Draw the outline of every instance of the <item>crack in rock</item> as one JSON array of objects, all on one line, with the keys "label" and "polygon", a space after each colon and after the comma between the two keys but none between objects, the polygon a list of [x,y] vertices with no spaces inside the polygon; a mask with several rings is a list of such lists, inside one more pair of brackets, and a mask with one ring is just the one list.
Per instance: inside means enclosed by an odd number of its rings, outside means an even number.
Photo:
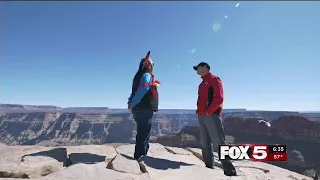
[{"label": "crack in rock", "polygon": [[299,180],[299,179],[291,175],[287,176],[287,177],[295,180]]},{"label": "crack in rock", "polygon": [[202,155],[202,154],[196,152],[188,148],[184,149],[190,152],[196,157],[200,160],[204,162]]},{"label": "crack in rock", "polygon": [[109,165],[109,163],[111,163],[116,157],[119,153],[118,152],[116,148],[114,148],[114,149],[116,153],[116,155],[112,158],[107,158],[107,157],[106,155],[105,162],[107,163],[107,167],[108,169],[108,165],[111,166],[113,165]]},{"label": "crack in rock", "polygon": [[118,170],[115,170],[113,166],[113,162],[116,157],[118,154],[110,160],[107,165],[106,168],[109,169],[117,171]]},{"label": "crack in rock", "polygon": [[244,166],[240,165],[236,167],[241,168],[248,168],[260,170],[265,173],[266,173],[266,174],[270,172],[270,170],[262,168],[251,166]]},{"label": "crack in rock", "polygon": [[30,179],[28,175],[26,173],[20,172],[14,172],[0,171],[0,178],[17,178],[26,179]]},{"label": "crack in rock", "polygon": [[164,147],[168,152],[173,154],[177,154],[177,153],[170,149],[166,147]]},{"label": "crack in rock", "polygon": [[147,173],[147,171],[145,165],[142,163],[129,156],[124,154],[119,153],[108,163],[106,168],[109,169],[119,172],[123,173],[136,174]]}]

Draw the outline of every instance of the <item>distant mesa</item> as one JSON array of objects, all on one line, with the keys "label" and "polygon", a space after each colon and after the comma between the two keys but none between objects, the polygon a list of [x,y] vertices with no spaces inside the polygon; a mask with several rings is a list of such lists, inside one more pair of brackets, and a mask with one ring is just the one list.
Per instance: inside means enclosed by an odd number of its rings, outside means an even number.
[{"label": "distant mesa", "polygon": [[0,104],[0,112],[51,112],[62,111],[63,109],[63,108],[55,106],[49,105],[30,105],[12,104]]},{"label": "distant mesa", "polygon": [[98,113],[96,114],[103,113],[110,113],[111,111],[111,109],[107,107],[69,107],[65,108],[49,105],[31,105],[11,104],[0,104],[0,112],[4,113],[8,112],[13,113],[13,112],[17,113],[22,112],[20,113],[33,112],[57,112],[76,113]]},{"label": "distant mesa", "polygon": [[63,108],[63,112],[74,113],[103,113],[101,114],[106,113],[110,113],[111,111],[111,109],[107,107],[69,107],[67,108]]},{"label": "distant mesa", "polygon": [[[64,108],[56,106],[50,105],[31,105],[11,104],[0,104],[0,113],[13,112],[17,112],[15,113],[22,112],[57,112],[74,113],[78,113],[82,114],[85,113],[92,114],[90,113],[97,114],[101,114],[110,113],[114,114],[123,113],[127,113],[131,112],[127,109],[112,109],[108,107],[68,107]],[[158,113],[163,114],[175,114],[179,113],[184,114],[195,114],[195,110],[193,109],[160,109]],[[245,109],[225,109],[224,112],[244,112],[247,110]]]}]

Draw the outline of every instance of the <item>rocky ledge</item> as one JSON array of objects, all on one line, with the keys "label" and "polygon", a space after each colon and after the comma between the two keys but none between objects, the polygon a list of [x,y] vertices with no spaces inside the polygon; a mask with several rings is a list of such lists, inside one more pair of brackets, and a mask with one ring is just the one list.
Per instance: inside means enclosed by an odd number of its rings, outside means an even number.
[{"label": "rocky ledge", "polygon": [[151,144],[148,156],[143,158],[142,162],[138,162],[132,158],[134,149],[134,145],[130,144],[124,145],[93,145],[71,146],[52,147],[34,146],[9,146],[0,144],[0,180],[17,179],[58,180],[172,180],[194,180],[198,179],[207,180],[226,180],[230,179],[239,180],[310,180],[311,178],[265,163],[246,161],[236,161],[234,163],[238,172],[238,177],[228,177],[223,174],[220,161],[213,170],[205,167],[201,157],[201,153],[200,149],[192,148],[184,148],[168,147],[157,144]]}]

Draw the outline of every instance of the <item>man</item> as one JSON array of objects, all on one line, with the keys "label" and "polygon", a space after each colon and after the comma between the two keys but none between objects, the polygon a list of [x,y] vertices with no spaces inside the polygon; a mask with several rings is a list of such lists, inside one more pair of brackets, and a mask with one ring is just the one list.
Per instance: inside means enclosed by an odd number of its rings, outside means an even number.
[{"label": "man", "polygon": [[[198,114],[200,134],[202,149],[202,153],[203,157],[206,167],[214,169],[214,159],[213,150],[211,144],[211,142],[216,150],[219,145],[225,144],[225,139],[224,128],[222,123],[222,119],[223,97],[224,99],[223,91],[223,87],[221,79],[217,76],[210,73],[210,68],[209,64],[205,62],[202,62],[192,68],[197,72],[203,80],[199,86],[198,94],[197,109],[196,113]],[[221,161],[224,170],[224,174],[228,176],[236,176],[237,174],[235,168],[230,160]]]},{"label": "man", "polygon": [[140,61],[139,68],[136,74],[133,79],[132,92],[128,100],[128,109],[131,110],[137,126],[136,142],[135,147],[134,158],[140,161],[142,157],[148,153],[151,128],[153,116],[154,112],[158,112],[158,93],[157,88],[161,82],[154,80],[153,69],[154,65],[150,57],[150,51],[145,55],[147,56]]}]

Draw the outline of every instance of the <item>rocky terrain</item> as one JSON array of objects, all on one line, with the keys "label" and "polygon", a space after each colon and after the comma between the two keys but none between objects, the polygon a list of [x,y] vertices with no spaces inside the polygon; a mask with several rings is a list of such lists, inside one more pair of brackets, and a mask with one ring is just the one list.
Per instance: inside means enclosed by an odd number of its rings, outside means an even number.
[{"label": "rocky terrain", "polygon": [[[31,112],[27,113],[5,113],[0,116],[0,141],[10,145],[31,145],[38,144],[51,146],[60,145],[102,144],[109,143],[125,143],[133,141],[136,133],[135,128],[135,123],[131,114],[127,113],[115,114],[83,114],[73,113],[51,112]],[[166,115],[156,114],[153,123],[152,136],[155,137],[161,135],[178,132],[184,126],[188,124],[195,125],[197,124],[194,114],[192,118],[182,114],[178,115]]]},{"label": "rocky terrain", "polygon": [[34,105],[29,105],[11,104],[0,104],[0,113],[21,113],[40,112],[56,112],[73,113],[88,114],[92,113],[97,114],[103,114],[110,113],[111,111],[111,109],[106,107],[73,107],[63,108],[55,106],[49,105],[38,105],[40,106]]},{"label": "rocky terrain", "polygon": [[[131,114],[126,109],[112,109],[104,107],[84,107],[64,108],[53,106],[16,105],[12,104],[0,104],[0,142],[10,145],[34,145],[36,144],[49,146],[64,145],[98,144],[111,143],[126,143],[134,141],[135,133],[135,123]],[[160,110],[155,116],[151,135],[153,139],[159,136],[171,134],[177,134],[185,125],[199,125],[194,110]],[[298,114],[298,112],[272,111],[247,111],[244,109],[235,109],[231,110],[225,110],[223,116],[225,118],[232,116],[247,118],[252,117],[272,120],[281,116]]]},{"label": "rocky terrain", "polygon": [[[262,124],[258,123],[259,118],[246,118],[235,116],[230,116],[224,120],[225,129],[227,136],[226,138],[228,143],[240,144],[243,143],[278,144],[286,144],[289,152],[289,161],[286,163],[271,163],[293,171],[310,175],[314,175],[314,170],[319,167],[320,155],[319,151],[320,147],[320,122],[315,121],[311,121],[302,116],[291,115],[289,116],[282,116],[277,119],[272,121],[270,128]],[[197,126],[185,126],[178,134],[162,136],[157,138],[156,142],[160,143],[167,146],[182,147],[200,147],[199,127]]]},{"label": "rocky terrain", "polygon": [[57,180],[141,180],[193,180],[197,179],[210,180],[214,179],[219,180],[227,180],[231,179],[244,180],[312,180],[309,177],[284,169],[269,164],[249,161],[238,161],[234,162],[236,168],[239,176],[230,178],[224,175],[221,168],[221,164],[218,160],[214,170],[206,168],[202,161],[200,150],[195,148],[190,148],[186,149],[171,147],[166,147],[159,144],[151,144],[148,156],[144,157],[140,163],[132,158],[134,147],[133,145],[91,145],[50,147],[36,146],[7,146],[0,143],[0,180],[16,179]]},{"label": "rocky terrain", "polygon": [[[10,145],[31,145],[54,146],[65,146],[114,143],[132,143],[136,134],[135,127],[135,123],[131,114],[126,110],[95,107],[85,108],[63,108],[52,106],[39,106],[0,104],[0,142]],[[295,152],[298,162],[278,163],[273,164],[303,174],[314,174],[314,169],[319,166],[320,156],[320,131],[318,117],[318,113],[306,113],[279,111],[249,111],[242,109],[224,110],[223,116],[228,143],[248,143],[287,144],[289,152]],[[167,146],[199,148],[199,135],[197,118],[193,110],[160,110],[154,117],[153,126],[151,134],[151,141],[157,143]],[[257,122],[261,119],[268,120],[272,125],[270,129]]]}]

